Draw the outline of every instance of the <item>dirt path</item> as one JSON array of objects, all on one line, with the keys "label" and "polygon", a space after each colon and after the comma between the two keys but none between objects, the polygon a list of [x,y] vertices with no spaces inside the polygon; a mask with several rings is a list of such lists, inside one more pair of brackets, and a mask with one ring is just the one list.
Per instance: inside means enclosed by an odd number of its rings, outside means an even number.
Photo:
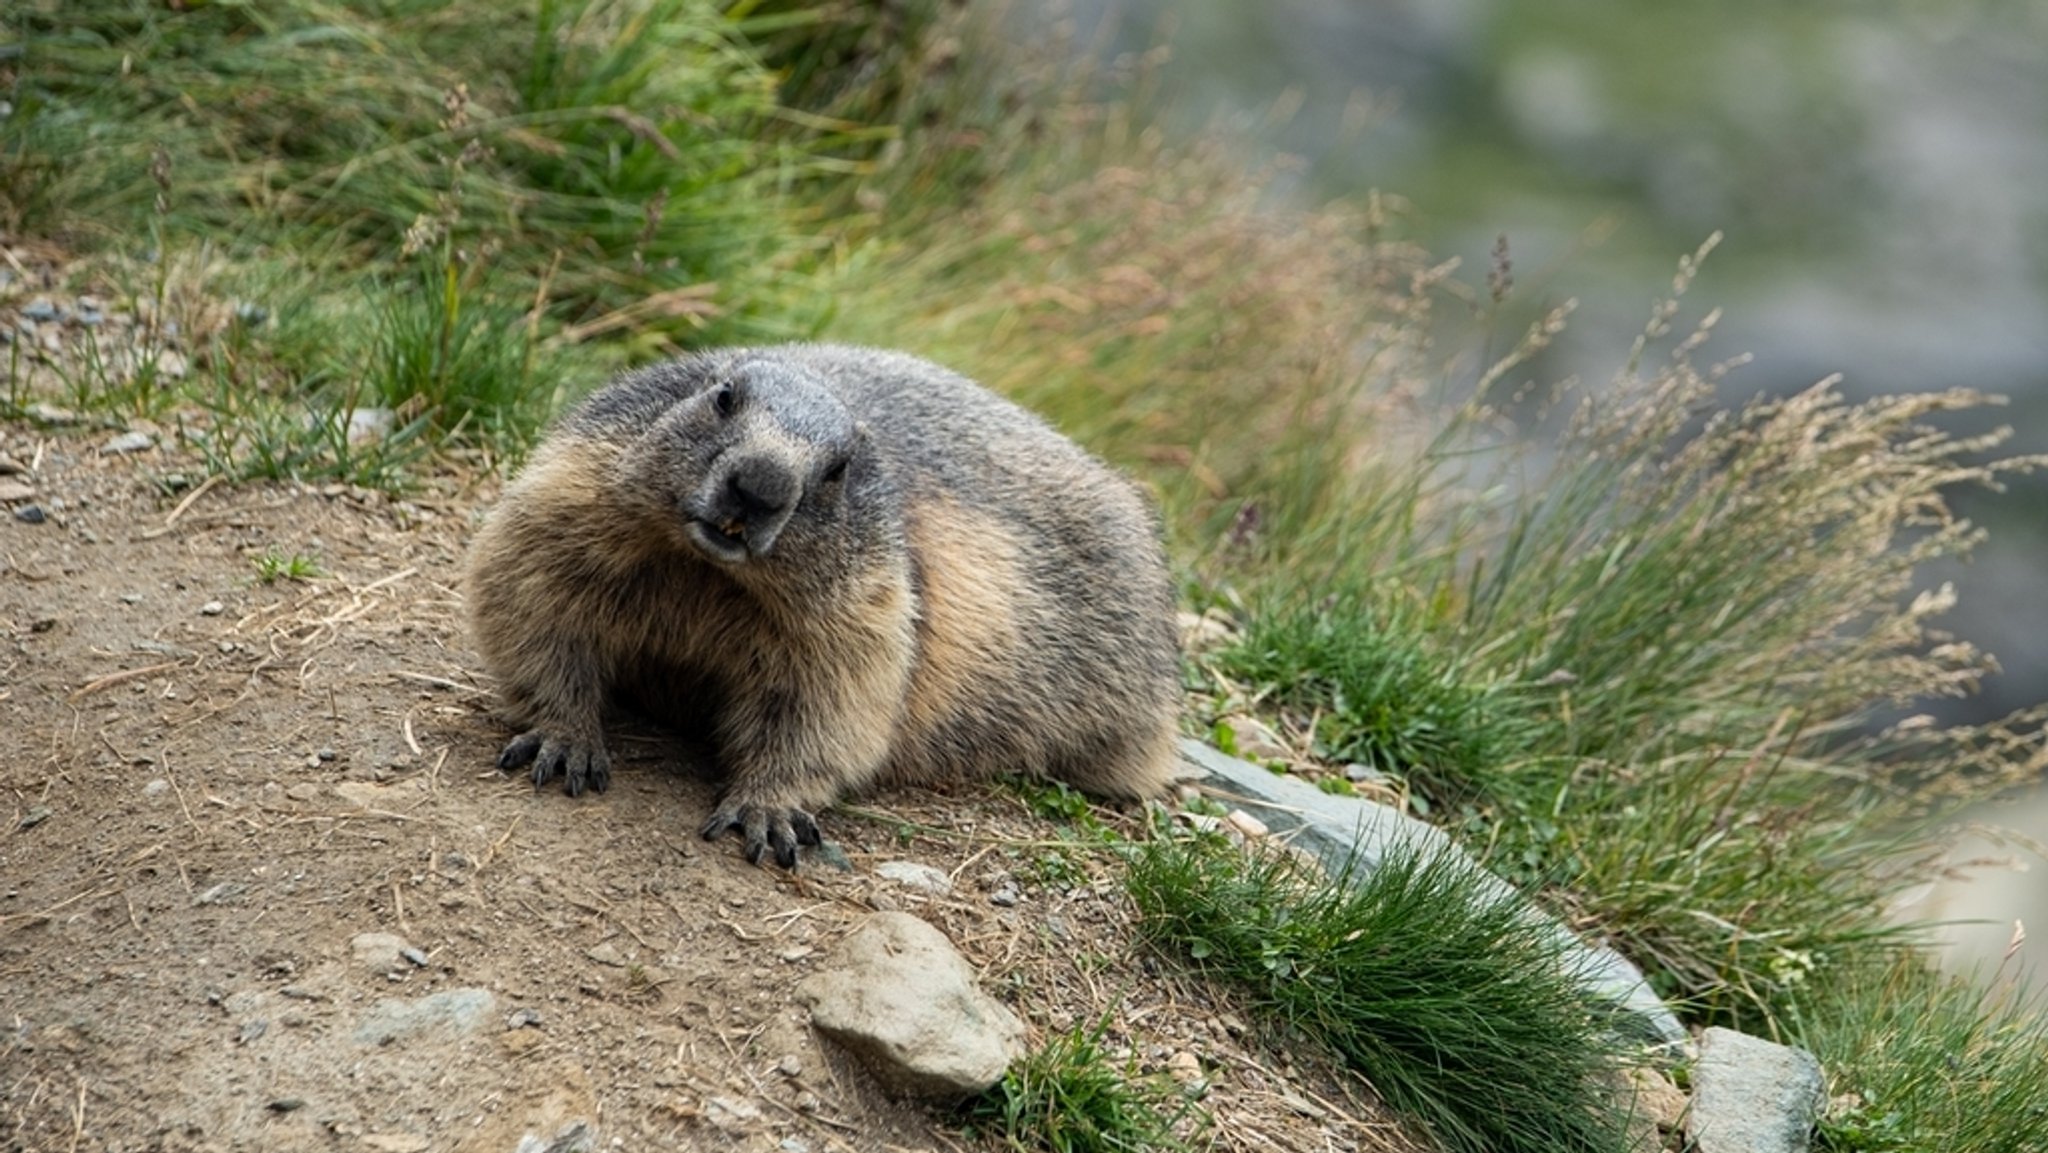
[{"label": "dirt path", "polygon": [[[611,792],[574,801],[488,768],[502,735],[460,630],[457,576],[472,506],[263,485],[166,490],[162,478],[196,469],[159,448],[107,455],[108,432],[58,434],[0,425],[0,449],[23,466],[43,523],[0,517],[0,1133],[2,1149],[217,1149],[514,1150],[580,1122],[592,1148],[933,1149],[974,1144],[918,1107],[891,1102],[814,1037],[789,991],[834,941],[875,908],[907,908],[939,924],[1040,1034],[1111,1013],[1111,1036],[1146,1070],[1200,1071],[1224,1148],[1373,1149],[1406,1147],[1342,1079],[1248,1043],[1239,1022],[1130,943],[1127,910],[1104,863],[1046,869],[1031,844],[1054,834],[1005,792],[887,794],[873,804],[917,828],[841,812],[827,818],[853,868],[788,875],[745,865],[732,845],[695,839],[712,787],[668,741],[627,740]],[[919,895],[876,878],[874,864],[907,856],[955,875],[951,896]],[[327,576],[261,583],[257,557],[312,556]],[[988,898],[1007,884],[1024,896],[1010,908]]]}]

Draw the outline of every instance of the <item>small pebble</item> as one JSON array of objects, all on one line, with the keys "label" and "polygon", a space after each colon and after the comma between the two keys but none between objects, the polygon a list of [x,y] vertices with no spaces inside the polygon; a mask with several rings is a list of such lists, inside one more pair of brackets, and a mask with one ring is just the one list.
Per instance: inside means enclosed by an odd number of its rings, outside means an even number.
[{"label": "small pebble", "polygon": [[323,747],[317,751],[315,755],[317,759],[322,762],[332,762],[337,758],[337,754],[335,750],[330,747]]},{"label": "small pebble", "polygon": [[429,957],[425,952],[414,946],[406,946],[399,950],[400,956],[414,965],[423,968],[429,965]]},{"label": "small pebble", "polygon": [[40,323],[55,321],[59,316],[59,309],[46,298],[39,297],[21,309],[20,314],[23,318]]},{"label": "small pebble", "polygon": [[260,1038],[267,1032],[268,1026],[267,1020],[259,1018],[248,1021],[241,1029],[238,1039],[241,1044],[247,1044]]},{"label": "small pebble", "polygon": [[205,602],[199,609],[200,615],[215,616],[222,614],[225,610],[225,605],[217,600]]},{"label": "small pebble", "polygon": [[531,1008],[521,1008],[513,1011],[506,1017],[506,1025],[507,1029],[532,1028],[539,1028],[542,1024],[542,1018],[539,1012]]},{"label": "small pebble", "polygon": [[142,603],[145,598],[142,594],[134,593],[127,593],[119,595],[119,599],[123,602],[130,605],[136,605]]},{"label": "small pebble", "polygon": [[1021,901],[1021,892],[1015,884],[1005,883],[989,893],[989,900],[991,904],[1001,907],[1013,907]]},{"label": "small pebble", "polygon": [[104,443],[101,447],[102,454],[112,455],[133,453],[150,448],[154,443],[154,438],[146,432],[131,431],[117,436]]},{"label": "small pebble", "polygon": [[289,1113],[304,1107],[305,1103],[304,1099],[297,1097],[283,1097],[275,1099],[268,1103],[268,1110],[279,1113]]},{"label": "small pebble", "polygon": [[29,809],[23,816],[19,824],[20,829],[25,830],[33,828],[49,819],[54,813],[48,805],[38,805]]},{"label": "small pebble", "polygon": [[46,523],[47,515],[41,506],[34,504],[27,504],[16,508],[13,513],[16,519],[25,523],[34,524]]},{"label": "small pebble", "polygon": [[800,1060],[794,1053],[781,1058],[776,1067],[783,1076],[793,1078],[800,1076],[802,1071],[802,1065]]},{"label": "small pebble", "polygon": [[146,797],[155,797],[161,795],[169,790],[169,782],[163,778],[157,778],[149,781],[142,788],[141,792]]},{"label": "small pebble", "polygon": [[1265,838],[1269,832],[1268,827],[1261,821],[1240,809],[1233,809],[1226,818],[1228,824],[1246,837],[1252,839]]}]

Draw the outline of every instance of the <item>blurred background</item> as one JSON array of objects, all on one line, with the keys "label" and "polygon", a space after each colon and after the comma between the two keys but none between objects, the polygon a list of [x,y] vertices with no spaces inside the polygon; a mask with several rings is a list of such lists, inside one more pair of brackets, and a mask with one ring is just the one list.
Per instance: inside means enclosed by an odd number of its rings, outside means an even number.
[{"label": "blurred background", "polygon": [[[1501,339],[1567,296],[1580,302],[1571,330],[1535,367],[1535,378],[1604,380],[1614,372],[1678,259],[1716,230],[1726,235],[1691,293],[1688,313],[1726,309],[1708,358],[1753,353],[1754,363],[1731,376],[1724,400],[1797,390],[1838,372],[1851,396],[1964,387],[2011,398],[1995,419],[2016,431],[2005,452],[2048,453],[2048,3],[1981,1],[1791,5],[1745,0],[1713,7],[1576,0],[1281,0],[1191,4],[1162,0],[1076,0],[1039,17],[1072,21],[1080,43],[1121,53],[1170,46],[1157,80],[1160,103],[1189,129],[1225,117],[1302,160],[1288,195],[1310,201],[1374,188],[1410,203],[1409,227],[1438,257],[1460,256],[1470,280],[1483,276],[1499,236],[1508,238],[1517,291]],[[1959,489],[1954,507],[1991,532],[1973,562],[1926,573],[1929,585],[1953,580],[1961,596],[1948,628],[1998,656],[2005,670],[1972,699],[1934,705],[1945,719],[1982,722],[2048,699],[2048,475],[2033,475],[2001,494]],[[2048,867],[2022,872],[2029,854],[1966,839],[1956,859],[2015,858],[1933,891],[1916,914],[1989,921],[1950,929],[1952,965],[1996,961],[2020,917],[2048,932]],[[2036,841],[2048,840],[2048,792],[1975,814]]]}]

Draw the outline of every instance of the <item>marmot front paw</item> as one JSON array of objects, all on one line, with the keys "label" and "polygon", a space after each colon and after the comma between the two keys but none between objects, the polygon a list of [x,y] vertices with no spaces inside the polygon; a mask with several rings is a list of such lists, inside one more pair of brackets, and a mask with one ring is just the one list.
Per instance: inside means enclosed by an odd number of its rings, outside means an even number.
[{"label": "marmot front paw", "polygon": [[823,842],[820,829],[812,815],[799,807],[757,803],[729,794],[722,800],[700,831],[704,839],[713,840],[730,830],[739,830],[744,836],[744,853],[750,864],[758,864],[767,850],[773,849],[776,863],[787,870],[796,868],[798,846],[817,846]]},{"label": "marmot front paw", "polygon": [[533,784],[538,790],[559,774],[564,777],[565,790],[571,797],[580,795],[586,787],[602,793],[609,785],[610,759],[600,739],[581,740],[556,736],[538,728],[520,734],[505,745],[498,759],[498,767],[508,772],[531,763]]}]

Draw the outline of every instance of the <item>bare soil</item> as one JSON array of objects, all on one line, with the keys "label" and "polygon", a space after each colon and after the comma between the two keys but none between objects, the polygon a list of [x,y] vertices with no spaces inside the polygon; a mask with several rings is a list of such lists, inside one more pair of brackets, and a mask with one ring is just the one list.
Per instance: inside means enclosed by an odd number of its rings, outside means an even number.
[{"label": "bare soil", "polygon": [[[1414,1149],[1354,1080],[1254,1033],[1211,992],[1135,942],[1113,861],[1097,854],[1048,855],[1063,833],[1003,787],[882,794],[824,818],[850,869],[814,861],[795,874],[746,865],[733,843],[696,839],[715,787],[699,758],[658,734],[627,734],[611,791],[573,800],[490,767],[505,734],[460,625],[459,558],[490,484],[404,501],[340,488],[203,484],[197,464],[165,446],[103,452],[120,429],[0,426],[0,447],[33,495],[9,500],[0,523],[0,1150],[503,1150],[583,1121],[596,1148],[941,1149],[991,1146],[927,1106],[893,1101],[813,1034],[791,989],[869,911],[904,907],[938,924],[1040,1037],[1109,1015],[1108,1045],[1202,1093],[1222,1149]],[[920,860],[954,877],[951,895],[927,895],[878,878],[876,864]],[[363,933],[395,933],[417,950],[390,975],[359,961],[351,942]],[[259,559],[312,557],[323,575],[263,582]],[[395,1018],[389,1001],[441,1007],[443,1017]],[[13,515],[31,503],[46,513],[40,524]]]}]

